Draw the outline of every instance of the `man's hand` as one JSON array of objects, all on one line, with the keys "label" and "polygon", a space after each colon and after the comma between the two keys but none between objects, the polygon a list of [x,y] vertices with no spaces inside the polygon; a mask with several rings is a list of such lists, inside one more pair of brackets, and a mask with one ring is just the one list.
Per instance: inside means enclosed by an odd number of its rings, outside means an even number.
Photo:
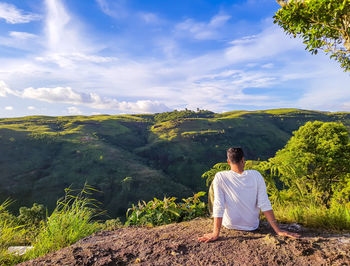
[{"label": "man's hand", "polygon": [[282,236],[293,238],[299,238],[300,236],[300,234],[287,231],[281,230],[277,232],[277,235]]},{"label": "man's hand", "polygon": [[208,233],[210,234],[206,234],[201,237],[198,238],[199,243],[200,242],[204,242],[206,243],[214,241],[218,239],[219,235],[212,233]]}]

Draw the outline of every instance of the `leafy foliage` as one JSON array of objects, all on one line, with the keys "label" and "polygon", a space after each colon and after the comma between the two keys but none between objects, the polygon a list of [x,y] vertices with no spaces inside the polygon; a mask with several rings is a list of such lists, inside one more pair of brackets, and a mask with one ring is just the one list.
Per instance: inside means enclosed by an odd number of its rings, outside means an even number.
[{"label": "leafy foliage", "polygon": [[206,179],[206,185],[209,186],[212,182],[214,180],[215,174],[221,171],[226,171],[231,169],[229,164],[227,163],[218,163],[214,165],[210,170],[205,172],[201,177],[205,179]]},{"label": "leafy foliage", "polygon": [[38,226],[45,218],[46,212],[45,214],[45,209],[44,205],[40,204],[34,203],[32,207],[31,208],[25,207],[21,207],[19,210],[20,213],[18,217],[18,221],[20,224],[27,225],[31,225]]},{"label": "leafy foliage", "polygon": [[164,197],[163,201],[156,198],[148,202],[142,201],[128,209],[126,225],[149,225],[154,226],[190,220],[199,217],[207,215],[207,211],[206,204],[199,199],[207,193],[204,192],[199,192],[193,196],[186,199],[183,199],[181,203],[177,203],[175,197],[169,197],[171,198]]},{"label": "leafy foliage", "polygon": [[331,55],[330,57],[339,62],[342,68],[346,71],[350,70],[350,0],[326,0],[328,1],[312,0],[301,1],[295,0],[290,1],[276,1],[283,5],[281,9],[277,11],[274,17],[274,22],[283,28],[286,33],[295,37],[301,37],[307,49],[313,54],[317,54],[318,50],[322,50]]},{"label": "leafy foliage", "polygon": [[198,108],[197,112],[195,111],[189,110],[185,109],[187,110],[179,111],[175,110],[170,112],[159,113],[154,116],[154,120],[158,122],[162,122],[172,120],[186,118],[209,118],[214,116],[214,113],[210,111],[206,110],[199,110]]},{"label": "leafy foliage", "polygon": [[315,202],[329,205],[334,192],[346,183],[347,176],[350,174],[350,151],[349,134],[345,126],[340,123],[325,123],[316,121],[307,123],[298,130],[283,149],[277,152],[275,157],[270,159],[271,168],[275,168],[279,172],[281,181],[291,190],[295,191],[299,201],[311,194]]},{"label": "leafy foliage", "polygon": [[[297,130],[284,148],[278,151],[275,156],[266,161],[247,161],[245,169],[253,169],[259,171],[264,177],[267,186],[267,190],[277,216],[281,221],[302,223],[308,226],[337,229],[350,229],[350,149],[349,134],[347,129],[342,123],[313,121],[315,122],[308,122]],[[219,163],[201,176],[207,179],[207,187],[212,181],[216,173],[231,169],[227,163]],[[209,207],[214,199],[209,198]]]}]

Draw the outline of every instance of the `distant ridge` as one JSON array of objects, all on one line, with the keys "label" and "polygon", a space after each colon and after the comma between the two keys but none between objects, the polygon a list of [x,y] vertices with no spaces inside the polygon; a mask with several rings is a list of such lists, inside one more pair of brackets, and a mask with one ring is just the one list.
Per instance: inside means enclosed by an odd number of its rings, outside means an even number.
[{"label": "distant ridge", "polygon": [[103,208],[107,208],[112,216],[124,216],[126,208],[139,200],[149,200],[154,197],[175,196],[180,198],[190,196],[194,192],[206,189],[204,182],[199,176],[218,162],[225,161],[225,150],[230,146],[243,146],[249,160],[264,160],[273,156],[277,150],[284,146],[294,131],[307,122],[316,120],[323,121],[343,122],[350,130],[350,112],[338,112],[334,113],[299,109],[270,109],[257,111],[234,111],[222,113],[215,113],[205,110],[192,111],[188,110],[153,114],[76,116],[32,116],[0,119],[0,170],[1,174],[0,201],[9,197],[17,201],[12,206],[14,210],[21,206],[28,206],[35,202],[42,203],[51,209],[67,187],[81,188],[86,181],[101,191],[94,196],[103,203]]}]

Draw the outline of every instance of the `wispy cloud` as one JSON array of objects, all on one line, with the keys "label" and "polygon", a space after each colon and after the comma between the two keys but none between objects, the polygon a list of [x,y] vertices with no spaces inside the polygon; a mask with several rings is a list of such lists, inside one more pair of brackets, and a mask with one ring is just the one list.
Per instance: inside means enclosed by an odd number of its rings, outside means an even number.
[{"label": "wispy cloud", "polygon": [[102,11],[107,15],[118,19],[123,18],[125,18],[129,13],[126,6],[126,1],[124,0],[111,1],[105,0],[96,0]]},{"label": "wispy cloud", "polygon": [[89,41],[81,34],[78,33],[83,31],[81,30],[79,20],[73,19],[71,13],[70,15],[61,1],[53,0],[45,0],[47,12],[45,22],[45,30],[48,44],[47,49],[55,53],[79,52],[80,53],[88,52],[87,50]]},{"label": "wispy cloud", "polygon": [[12,31],[8,34],[12,37],[16,39],[21,39],[23,40],[36,38],[37,36],[37,35],[30,33],[26,32],[22,32]]},{"label": "wispy cloud", "polygon": [[141,12],[138,14],[141,19],[148,24],[157,24],[161,22],[161,20],[156,14],[149,12]]},{"label": "wispy cloud", "polygon": [[323,70],[319,72],[313,81],[310,85],[309,89],[304,92],[296,103],[298,106],[303,107],[307,106],[308,108],[313,109],[335,111],[350,111],[350,95],[349,90],[350,78],[349,74],[340,71],[339,67],[336,63],[332,62],[331,64],[326,60],[322,60],[325,62],[318,62],[325,66]]},{"label": "wispy cloud", "polygon": [[214,39],[218,37],[220,32],[220,27],[224,26],[228,22],[231,17],[225,14],[218,14],[213,17],[209,22],[197,22],[192,19],[188,19],[176,25],[175,30],[176,34],[200,40],[207,40]]},{"label": "wispy cloud", "polygon": [[253,61],[257,61],[264,58],[273,58],[274,55],[281,54],[283,55],[289,51],[296,50],[302,47],[299,40],[287,38],[284,33],[275,26],[268,26],[260,33],[256,35],[249,36],[236,40],[229,42],[233,45],[226,50],[226,55],[229,60],[236,63],[249,60]]},{"label": "wispy cloud", "polygon": [[82,112],[79,108],[75,107],[68,107],[67,110],[68,113],[72,115],[81,115],[82,113]]},{"label": "wispy cloud", "polygon": [[2,2],[0,2],[0,18],[4,19],[7,23],[11,24],[28,23],[32,21],[38,20],[42,19],[40,15],[27,12],[22,11],[24,10],[17,9],[14,5]]},{"label": "wispy cloud", "polygon": [[35,59],[40,62],[49,62],[54,63],[61,67],[70,67],[80,62],[85,63],[106,63],[118,60],[117,58],[113,57],[105,57],[101,56],[84,54],[76,52],[74,53],[48,53],[47,55],[41,56],[36,57]]}]

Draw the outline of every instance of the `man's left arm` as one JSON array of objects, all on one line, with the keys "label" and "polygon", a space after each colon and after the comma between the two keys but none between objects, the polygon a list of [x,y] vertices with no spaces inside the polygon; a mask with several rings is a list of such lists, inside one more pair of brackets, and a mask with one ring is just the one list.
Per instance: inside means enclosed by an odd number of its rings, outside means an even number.
[{"label": "man's left arm", "polygon": [[272,208],[271,210],[265,211],[263,212],[265,216],[269,223],[276,233],[276,234],[280,236],[284,236],[293,238],[297,238],[301,236],[297,233],[290,232],[282,230],[279,227],[276,220]]},{"label": "man's left arm", "polygon": [[276,233],[277,235],[290,237],[295,238],[297,238],[301,236],[299,234],[286,231],[280,229],[275,218],[267,193],[266,185],[264,180],[260,173],[258,172],[257,171],[258,177],[258,193],[257,197],[258,206],[264,214],[269,223]]}]

